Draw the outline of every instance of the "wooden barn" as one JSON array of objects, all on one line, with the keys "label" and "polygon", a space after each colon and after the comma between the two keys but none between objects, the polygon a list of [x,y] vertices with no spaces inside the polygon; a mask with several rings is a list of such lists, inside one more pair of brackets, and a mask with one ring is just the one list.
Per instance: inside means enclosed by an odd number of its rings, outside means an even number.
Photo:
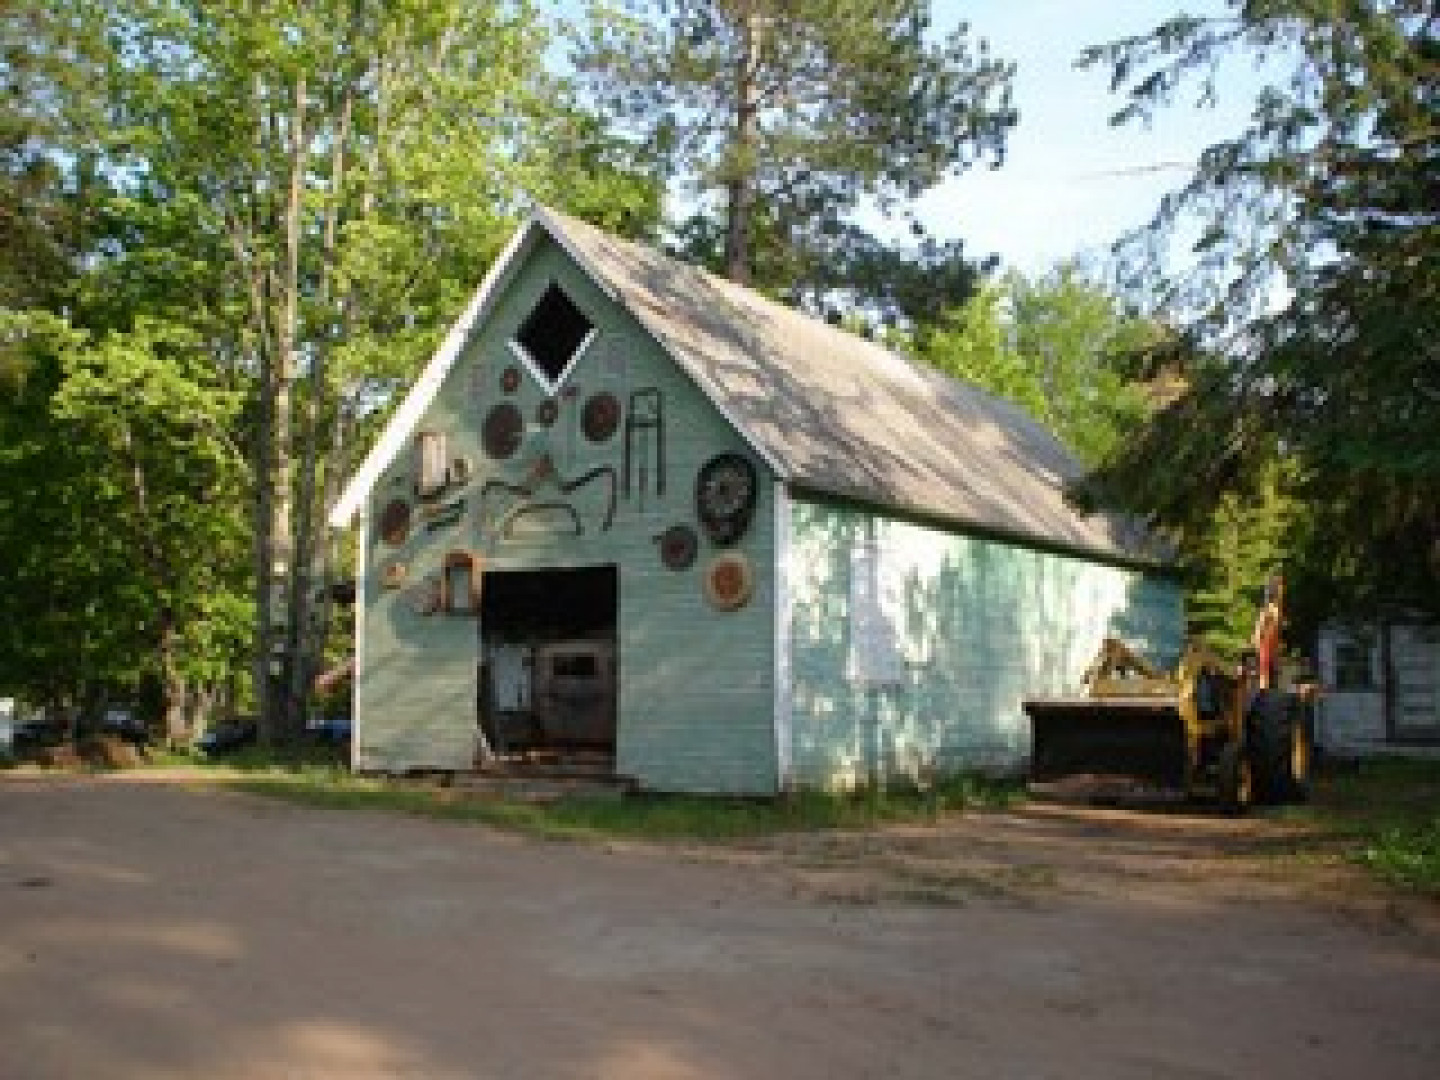
[{"label": "wooden barn", "polygon": [[1062,486],[1078,467],[1056,440],[1017,408],[752,292],[543,208],[518,230],[332,510],[332,526],[360,521],[353,766],[368,771],[460,770],[521,759],[595,762],[649,790],[760,794],[972,769],[1019,771],[1029,742],[1021,696],[1072,691],[1104,634],[1117,634],[1159,660],[1172,661],[1183,643],[1182,595],[1142,531],[1115,518],[1079,516],[1062,501]]}]

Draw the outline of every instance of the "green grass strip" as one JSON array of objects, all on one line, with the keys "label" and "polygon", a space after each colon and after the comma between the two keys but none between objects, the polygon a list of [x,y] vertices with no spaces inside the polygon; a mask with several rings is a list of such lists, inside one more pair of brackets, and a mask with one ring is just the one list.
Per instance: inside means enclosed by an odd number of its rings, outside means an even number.
[{"label": "green grass strip", "polygon": [[254,773],[234,782],[239,789],[318,806],[406,813],[438,819],[484,823],[552,839],[608,838],[726,840],[794,831],[858,828],[894,823],[926,823],[971,810],[1009,806],[1024,798],[1020,784],[960,776],[926,791],[865,791],[854,794],[802,793],[781,798],[666,795],[574,795],[551,799],[497,796],[487,792],[392,781],[313,775]]}]

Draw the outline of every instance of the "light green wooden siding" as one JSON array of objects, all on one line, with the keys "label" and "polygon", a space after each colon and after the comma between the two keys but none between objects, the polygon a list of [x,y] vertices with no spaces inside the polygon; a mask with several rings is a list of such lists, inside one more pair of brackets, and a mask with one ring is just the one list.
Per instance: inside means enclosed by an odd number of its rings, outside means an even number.
[{"label": "light green wooden siding", "polygon": [[[916,776],[970,769],[1015,773],[1028,753],[1028,726],[1020,704],[1023,697],[1075,691],[1103,636],[1115,634],[1161,662],[1171,664],[1182,646],[1183,616],[1181,590],[1167,578],[881,517],[857,509],[793,500],[789,559],[791,700],[789,721],[793,783],[824,787],[847,786],[879,776]],[[861,687],[850,677],[852,552],[866,545],[877,551],[893,589],[894,636],[902,663],[896,684]]]},{"label": "light green wooden siding", "polygon": [[[777,788],[773,719],[774,588],[771,573],[774,526],[768,472],[714,407],[630,317],[592,284],[560,249],[547,242],[530,255],[469,341],[419,426],[448,433],[448,456],[467,456],[477,468],[464,489],[445,496],[469,500],[461,523],[429,533],[420,530],[399,552],[378,540],[377,523],[386,501],[409,491],[415,476],[413,440],[380,477],[369,503],[357,744],[360,768],[438,767],[425,760],[444,756],[452,769],[469,767],[475,740],[478,627],[474,619],[439,615],[420,617],[404,611],[400,594],[381,588],[383,565],[397,557],[410,563],[410,576],[437,571],[446,550],[461,547],[479,552],[490,572],[614,564],[619,572],[617,771],[657,790],[770,793]],[[579,428],[580,410],[593,392],[610,390],[628,407],[632,391],[655,388],[664,404],[664,494],[656,486],[657,431],[649,431],[648,491],[640,498],[638,461],[632,464],[632,497],[618,493],[613,525],[604,529],[606,485],[602,479],[565,496],[553,484],[536,489],[535,500],[572,502],[583,523],[581,536],[562,528],[503,540],[475,505],[487,479],[521,483],[534,462],[548,453],[561,479],[573,480],[596,466],[610,465],[621,480],[625,423],[607,441],[593,445]],[[738,546],[756,569],[756,592],[747,606],[734,613],[717,613],[705,600],[702,571],[719,550],[703,537],[694,567],[677,573],[661,565],[656,537],[671,524],[696,525],[693,481],[701,464],[725,450],[747,452],[756,463],[762,495],[749,531]],[[561,416],[549,430],[534,422],[545,391],[526,371],[515,394],[505,395],[500,380],[506,367],[523,368],[508,343],[551,281],[557,282],[600,331],[557,396]],[[482,446],[482,423],[492,407],[508,395],[530,422],[521,448],[509,461],[490,461]],[[492,520],[508,499],[502,493],[484,508]]]}]

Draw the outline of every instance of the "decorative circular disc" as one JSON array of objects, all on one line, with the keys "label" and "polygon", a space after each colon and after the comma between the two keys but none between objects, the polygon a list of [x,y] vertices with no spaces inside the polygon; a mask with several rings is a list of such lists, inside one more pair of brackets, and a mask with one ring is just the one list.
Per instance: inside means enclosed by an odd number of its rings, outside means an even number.
[{"label": "decorative circular disc", "polygon": [[504,401],[494,407],[484,421],[482,439],[487,454],[494,459],[508,459],[517,451],[523,438],[524,422],[519,410],[512,402]]},{"label": "decorative circular disc", "polygon": [[547,398],[539,403],[536,412],[536,419],[539,424],[545,427],[549,427],[553,425],[558,417],[558,402],[553,398]]},{"label": "decorative circular disc", "polygon": [[695,496],[697,513],[711,539],[720,544],[729,544],[739,539],[746,529],[757,498],[758,488],[755,468],[749,459],[739,454],[725,453],[712,458],[702,467],[696,479]]},{"label": "decorative circular disc", "polygon": [[606,440],[614,433],[619,424],[621,407],[616,396],[608,391],[603,391],[590,397],[584,404],[581,419],[582,430],[589,441],[598,443]]},{"label": "decorative circular disc", "polygon": [[379,531],[381,539],[390,546],[399,546],[408,539],[411,517],[411,509],[409,503],[403,500],[396,499],[388,502],[380,516]]},{"label": "decorative circular disc", "polygon": [[746,556],[738,552],[726,552],[717,556],[706,569],[704,579],[705,596],[712,606],[721,611],[732,611],[741,608],[749,601],[754,589],[754,575],[750,562]]},{"label": "decorative circular disc", "polygon": [[501,386],[503,391],[508,394],[514,393],[518,388],[520,384],[520,373],[517,367],[509,366],[504,369],[501,376]]},{"label": "decorative circular disc", "polygon": [[687,569],[693,565],[698,551],[698,539],[694,530],[686,525],[674,525],[667,529],[656,538],[659,546],[661,561],[669,569],[678,571]]}]

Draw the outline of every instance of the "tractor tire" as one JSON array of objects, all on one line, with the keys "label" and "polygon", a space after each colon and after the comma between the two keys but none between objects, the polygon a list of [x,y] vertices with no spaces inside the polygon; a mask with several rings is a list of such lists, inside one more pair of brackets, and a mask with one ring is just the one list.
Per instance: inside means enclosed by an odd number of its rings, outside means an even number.
[{"label": "tractor tire", "polygon": [[1258,693],[1250,708],[1247,721],[1248,754],[1254,777],[1256,802],[1269,805],[1302,800],[1308,795],[1312,757],[1311,737],[1304,707],[1294,695],[1274,690],[1266,690]]},{"label": "tractor tire", "polygon": [[1245,813],[1254,801],[1254,780],[1250,759],[1243,746],[1236,742],[1230,742],[1219,752],[1216,769],[1218,782],[1218,792],[1221,809],[1228,815],[1239,815]]},{"label": "tractor tire", "polygon": [[1311,706],[1295,695],[1287,695],[1290,718],[1289,730],[1290,738],[1287,801],[1298,803],[1307,801],[1310,794],[1315,756],[1313,717]]}]

